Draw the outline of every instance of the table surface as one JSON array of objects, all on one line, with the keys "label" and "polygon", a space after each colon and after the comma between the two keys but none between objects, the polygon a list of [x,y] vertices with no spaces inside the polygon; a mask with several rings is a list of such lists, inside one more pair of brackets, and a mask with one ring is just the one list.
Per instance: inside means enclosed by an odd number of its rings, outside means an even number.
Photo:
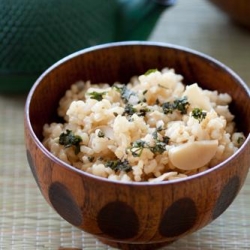
[{"label": "table surface", "polygon": [[[73,227],[58,216],[54,211],[45,201],[37,187],[27,163],[24,144],[23,125],[23,113],[26,96],[8,96],[0,94],[0,216],[0,249],[55,249],[66,248],[107,250],[114,249],[101,243],[93,237]],[[250,87],[250,32],[232,23],[227,16],[205,0],[179,0],[173,8],[167,10],[161,17],[149,40],[178,44],[203,52],[219,60],[234,70]],[[193,234],[185,237],[169,246],[161,249],[182,249],[195,250],[250,249],[250,174],[244,186],[235,200],[226,212],[208,226]]]}]

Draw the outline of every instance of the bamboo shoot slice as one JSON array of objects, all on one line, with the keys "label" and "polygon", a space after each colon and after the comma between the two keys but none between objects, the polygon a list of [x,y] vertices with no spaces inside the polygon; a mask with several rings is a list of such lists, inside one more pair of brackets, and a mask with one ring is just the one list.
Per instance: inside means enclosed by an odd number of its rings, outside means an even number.
[{"label": "bamboo shoot slice", "polygon": [[192,170],[197,169],[207,164],[214,156],[218,147],[218,141],[216,140],[205,140],[203,141],[197,141],[189,143],[188,143],[174,147],[169,150],[169,158],[171,162],[176,168],[184,170]]}]

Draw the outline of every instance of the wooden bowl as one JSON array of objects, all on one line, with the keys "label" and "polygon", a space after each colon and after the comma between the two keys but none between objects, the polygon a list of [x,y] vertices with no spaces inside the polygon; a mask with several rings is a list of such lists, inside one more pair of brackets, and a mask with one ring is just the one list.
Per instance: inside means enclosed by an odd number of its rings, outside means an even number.
[{"label": "wooden bowl", "polygon": [[[123,42],[103,45],[83,50],[64,58],[46,71],[35,83],[28,96],[25,111],[25,131],[28,162],[40,190],[46,200],[60,216],[73,225],[95,236],[108,244],[124,249],[153,249],[170,243],[207,225],[223,213],[233,201],[240,190],[246,178],[249,169],[250,135],[250,95],[248,87],[235,73],[217,61],[207,56],[191,50],[172,45],[148,42]],[[84,172],[66,164],[51,154],[41,143],[43,124],[55,121],[58,102],[70,85],[79,79],[112,83],[116,81],[127,82],[131,76],[143,73],[152,68],[160,69],[166,66],[172,68],[184,76],[186,84],[197,82],[204,88],[228,93],[233,97],[233,102],[230,108],[236,115],[239,130],[243,131],[247,138],[239,150],[232,156],[222,163],[209,170],[185,179],[154,184],[145,182],[137,183],[123,183],[100,178]]]},{"label": "wooden bowl", "polygon": [[249,0],[208,0],[211,2],[216,6],[223,11],[233,20],[237,23],[241,25],[246,27],[246,28],[250,29],[250,7]]}]

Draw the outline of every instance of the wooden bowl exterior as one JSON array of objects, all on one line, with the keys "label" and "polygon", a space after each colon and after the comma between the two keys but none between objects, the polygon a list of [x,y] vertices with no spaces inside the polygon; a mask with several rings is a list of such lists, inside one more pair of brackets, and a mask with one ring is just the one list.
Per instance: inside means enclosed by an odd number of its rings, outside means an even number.
[{"label": "wooden bowl exterior", "polygon": [[242,25],[250,29],[250,7],[249,0],[208,0],[211,2],[221,9],[223,11],[229,15],[233,20]]},{"label": "wooden bowl exterior", "polygon": [[[249,169],[250,139],[250,109],[249,90],[240,78],[223,65],[201,54],[171,45],[146,42],[135,43],[129,42],[105,45],[81,51],[64,59],[45,72],[34,85],[27,99],[25,117],[25,129],[27,156],[32,172],[41,192],[49,204],[66,220],[73,225],[106,241],[114,242],[113,244],[124,249],[131,249],[130,244],[143,244],[142,248],[135,249],[153,249],[151,244],[166,244],[203,227],[221,215],[232,202],[242,187]],[[236,114],[239,127],[248,137],[246,141],[236,154],[223,163],[210,170],[186,179],[156,184],[142,183],[123,183],[111,181],[84,173],[60,161],[45,149],[41,143],[43,124],[54,121],[59,100],[72,83],[78,80],[90,80],[94,82],[105,82],[112,83],[117,80],[126,83],[131,76],[144,73],[151,68],[160,68],[166,67],[175,68],[177,73],[182,74],[187,84],[197,82],[204,88],[227,92],[233,97],[232,111]]]}]

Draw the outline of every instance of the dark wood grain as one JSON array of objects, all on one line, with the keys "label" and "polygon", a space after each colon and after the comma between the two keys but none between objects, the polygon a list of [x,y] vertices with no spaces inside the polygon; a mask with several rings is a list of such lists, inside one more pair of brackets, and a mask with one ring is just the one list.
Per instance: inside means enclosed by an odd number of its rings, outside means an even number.
[{"label": "dark wood grain", "polygon": [[250,7],[249,0],[208,0],[211,2],[221,9],[223,11],[231,18],[236,22],[241,25],[249,29],[250,31]]}]

